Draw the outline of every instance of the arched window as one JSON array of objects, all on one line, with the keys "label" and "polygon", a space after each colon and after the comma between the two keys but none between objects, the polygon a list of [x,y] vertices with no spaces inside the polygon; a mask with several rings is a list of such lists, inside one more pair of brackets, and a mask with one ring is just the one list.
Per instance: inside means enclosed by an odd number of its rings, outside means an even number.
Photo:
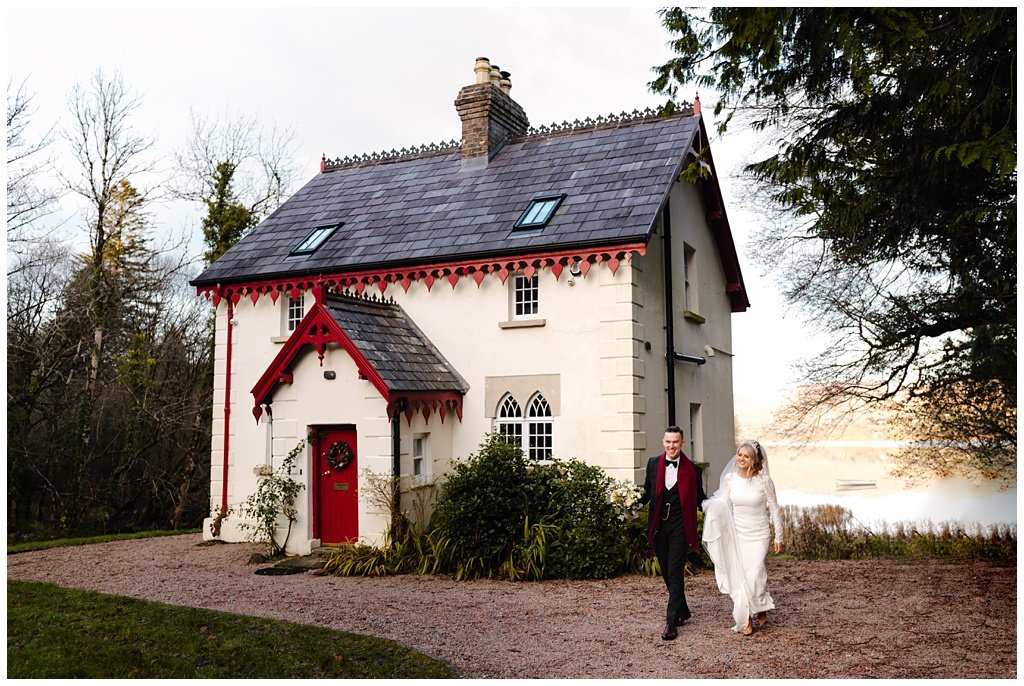
[{"label": "arched window", "polygon": [[541,460],[551,458],[553,442],[553,430],[551,410],[545,398],[539,392],[531,400],[528,407],[528,457],[532,460]]},{"label": "arched window", "polygon": [[506,393],[500,401],[495,422],[495,432],[507,442],[520,447],[529,460],[542,460],[551,458],[553,446],[553,428],[551,408],[542,394],[536,393],[529,402],[525,419],[520,405],[511,394]]},{"label": "arched window", "polygon": [[500,403],[496,425],[496,431],[506,442],[522,447],[523,441],[523,427],[521,407],[512,395],[506,394]]}]

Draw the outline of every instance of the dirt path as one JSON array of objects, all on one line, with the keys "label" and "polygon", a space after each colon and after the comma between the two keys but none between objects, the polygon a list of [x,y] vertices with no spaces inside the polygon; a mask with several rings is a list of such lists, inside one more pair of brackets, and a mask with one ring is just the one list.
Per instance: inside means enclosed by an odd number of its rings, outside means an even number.
[{"label": "dirt path", "polygon": [[768,560],[769,587],[777,606],[768,626],[747,639],[729,630],[731,603],[719,593],[710,571],[687,580],[687,594],[694,617],[671,643],[659,639],[665,593],[662,581],[633,575],[605,581],[522,583],[491,581],[456,582],[446,578],[407,576],[380,579],[257,575],[246,562],[256,545],[200,545],[199,534],[21,553],[7,558],[8,578],[34,580],[169,603],[292,621],[389,638],[451,663],[467,678],[777,678],[856,677],[867,678],[1015,678],[1017,674],[1016,565],[990,563],[866,561],[817,562]]}]

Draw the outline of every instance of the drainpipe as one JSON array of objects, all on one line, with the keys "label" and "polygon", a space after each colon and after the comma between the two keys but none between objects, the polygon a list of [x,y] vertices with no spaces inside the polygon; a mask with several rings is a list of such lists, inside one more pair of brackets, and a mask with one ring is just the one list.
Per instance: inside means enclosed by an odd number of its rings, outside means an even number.
[{"label": "drainpipe", "polygon": [[394,478],[393,505],[393,512],[391,524],[393,539],[397,533],[398,515],[401,503],[400,460],[401,453],[400,424],[400,415],[404,405],[404,401],[396,401],[391,419],[392,457],[392,474]]},{"label": "drainpipe", "polygon": [[226,366],[225,392],[224,399],[224,432],[223,451],[222,496],[221,512],[226,513],[228,506],[228,477],[229,467],[230,413],[231,373],[232,349],[232,335],[233,303],[230,297],[227,297],[227,317]]},{"label": "drainpipe", "polygon": [[676,424],[676,410],[674,340],[673,284],[671,242],[670,204],[667,200],[662,214],[663,222],[663,245],[664,267],[665,297],[665,332],[667,385],[667,425],[672,426]]}]

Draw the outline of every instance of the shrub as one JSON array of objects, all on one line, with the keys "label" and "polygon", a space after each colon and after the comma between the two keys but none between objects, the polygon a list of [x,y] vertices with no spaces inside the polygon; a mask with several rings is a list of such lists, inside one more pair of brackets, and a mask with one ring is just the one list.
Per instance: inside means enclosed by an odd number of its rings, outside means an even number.
[{"label": "shrub", "polygon": [[[251,520],[240,523],[241,528],[249,531],[251,540],[258,542],[269,542],[269,557],[273,558],[283,556],[292,528],[297,519],[298,511],[295,504],[299,491],[305,487],[291,477],[298,456],[305,445],[305,440],[301,440],[282,461],[280,467],[269,474],[262,476],[256,490],[240,508],[240,513]],[[283,542],[279,544],[275,536],[282,517],[286,520],[286,528]],[[221,520],[228,514],[218,511],[217,519]]]},{"label": "shrub", "polygon": [[507,444],[499,436],[489,436],[478,452],[463,462],[455,464],[440,492],[432,518],[432,548],[441,568],[454,572],[458,578],[473,578],[495,575],[500,567],[514,557],[514,547],[523,541],[528,512],[527,465],[520,448]]},{"label": "shrub", "polygon": [[432,522],[431,550],[435,557],[435,568],[453,572],[458,579],[495,576],[512,579],[560,578],[565,579],[607,578],[628,570],[642,569],[646,560],[646,525],[639,513],[639,490],[632,484],[617,483],[600,469],[577,460],[552,460],[540,464],[527,462],[519,448],[505,443],[500,436],[489,436],[476,454],[454,468],[439,497]]},{"label": "shrub", "polygon": [[[507,444],[500,436],[488,436],[477,452],[453,467],[437,498],[429,533],[419,533],[402,512],[392,512],[393,524],[382,549],[361,545],[341,545],[326,563],[325,572],[340,575],[379,575],[405,573],[453,573],[457,579],[495,577],[518,580],[607,578],[625,572],[659,575],[658,563],[647,546],[647,509],[640,505],[642,490],[635,484],[613,480],[603,470],[575,459],[528,462],[519,447]],[[702,547],[692,551],[686,569],[689,574],[708,564]],[[391,487],[382,480],[380,488],[371,489],[385,507],[391,507]]]},{"label": "shrub", "polygon": [[614,481],[599,468],[574,460],[563,462],[555,460],[552,464],[536,466],[527,472],[530,518],[550,526],[545,566],[548,577],[570,579],[607,578],[623,571],[627,541],[623,524],[619,517],[619,510],[611,497]]}]

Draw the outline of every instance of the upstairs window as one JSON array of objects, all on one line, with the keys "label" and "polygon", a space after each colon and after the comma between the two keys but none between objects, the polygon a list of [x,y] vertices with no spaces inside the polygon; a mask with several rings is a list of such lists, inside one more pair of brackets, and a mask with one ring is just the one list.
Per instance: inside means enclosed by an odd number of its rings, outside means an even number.
[{"label": "upstairs window", "polygon": [[297,298],[294,298],[289,295],[285,304],[285,324],[284,331],[285,335],[289,334],[294,331],[303,318],[305,313],[304,302],[304,293],[300,292]]},{"label": "upstairs window", "polygon": [[696,283],[697,274],[695,249],[688,244],[684,244],[684,259],[683,263],[684,271],[684,309],[693,312],[698,312]]},{"label": "upstairs window", "polygon": [[316,227],[297,245],[290,251],[289,256],[303,256],[313,254],[333,233],[333,232],[343,224],[341,223]]},{"label": "upstairs window", "polygon": [[522,275],[516,275],[513,286],[513,308],[512,319],[533,318],[539,316],[539,277],[536,273],[529,277]]},{"label": "upstairs window", "polygon": [[547,225],[554,213],[566,196],[565,194],[549,194],[535,195],[515,224],[513,229],[530,229],[541,228]]}]

